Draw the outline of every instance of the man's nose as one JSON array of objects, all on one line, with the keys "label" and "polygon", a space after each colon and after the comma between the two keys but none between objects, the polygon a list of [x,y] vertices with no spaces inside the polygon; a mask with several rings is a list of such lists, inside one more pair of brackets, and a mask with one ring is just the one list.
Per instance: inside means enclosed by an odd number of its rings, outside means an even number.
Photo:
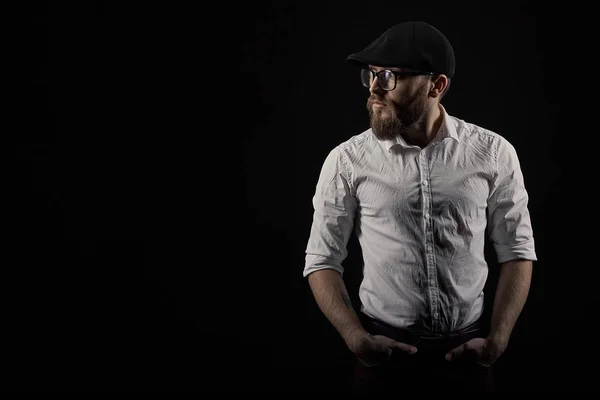
[{"label": "man's nose", "polygon": [[369,88],[369,92],[372,94],[376,93],[377,94],[383,94],[381,93],[385,91],[380,87],[378,80],[378,78],[379,77],[375,76],[371,83]]}]

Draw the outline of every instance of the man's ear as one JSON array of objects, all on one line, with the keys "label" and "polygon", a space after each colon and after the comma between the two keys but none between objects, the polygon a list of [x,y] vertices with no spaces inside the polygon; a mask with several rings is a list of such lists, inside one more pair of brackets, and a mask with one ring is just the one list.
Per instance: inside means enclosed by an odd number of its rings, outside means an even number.
[{"label": "man's ear", "polygon": [[430,90],[430,95],[433,97],[438,97],[442,95],[446,90],[449,83],[449,80],[446,75],[441,74],[432,80],[432,84],[433,84]]}]

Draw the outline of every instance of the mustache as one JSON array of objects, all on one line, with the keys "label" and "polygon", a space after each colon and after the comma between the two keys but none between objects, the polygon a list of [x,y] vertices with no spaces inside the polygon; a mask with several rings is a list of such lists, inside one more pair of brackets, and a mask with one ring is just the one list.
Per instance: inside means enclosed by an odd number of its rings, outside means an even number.
[{"label": "mustache", "polygon": [[391,105],[390,104],[382,99],[376,96],[372,95],[368,98],[368,105],[372,105],[375,101],[385,104],[387,106]]}]

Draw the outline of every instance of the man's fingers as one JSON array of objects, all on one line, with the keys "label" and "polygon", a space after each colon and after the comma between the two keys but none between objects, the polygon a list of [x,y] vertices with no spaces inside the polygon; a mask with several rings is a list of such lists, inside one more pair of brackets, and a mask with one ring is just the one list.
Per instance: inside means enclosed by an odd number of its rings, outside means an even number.
[{"label": "man's fingers", "polygon": [[445,357],[448,361],[455,359],[459,357],[464,353],[466,347],[463,343],[463,345],[457,347],[448,352]]},{"label": "man's fingers", "polygon": [[394,341],[391,347],[395,348],[407,353],[412,354],[416,353],[418,349],[414,346],[403,343],[402,342]]},{"label": "man's fingers", "polygon": [[[383,345],[385,346],[381,346],[377,352],[369,352],[363,355],[358,357],[358,358],[364,365],[368,367],[372,367],[380,364],[391,358],[392,353],[392,349],[388,346]],[[383,352],[386,356],[381,356]]]},{"label": "man's fingers", "polygon": [[385,346],[390,349],[390,354],[392,349],[397,349],[402,351],[406,353],[413,354],[417,352],[417,347],[404,343],[395,340],[386,336],[378,335],[375,337]]}]

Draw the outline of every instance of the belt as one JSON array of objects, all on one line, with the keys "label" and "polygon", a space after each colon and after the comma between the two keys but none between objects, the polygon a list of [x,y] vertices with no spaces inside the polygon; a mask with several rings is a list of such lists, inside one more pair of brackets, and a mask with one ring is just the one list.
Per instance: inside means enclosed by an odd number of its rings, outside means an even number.
[{"label": "belt", "polygon": [[444,353],[476,337],[486,337],[481,323],[478,321],[468,327],[452,333],[439,335],[431,333],[419,333],[393,327],[383,322],[361,313],[364,327],[371,335],[382,335],[403,343],[414,345],[418,350],[417,354],[430,353]]}]

